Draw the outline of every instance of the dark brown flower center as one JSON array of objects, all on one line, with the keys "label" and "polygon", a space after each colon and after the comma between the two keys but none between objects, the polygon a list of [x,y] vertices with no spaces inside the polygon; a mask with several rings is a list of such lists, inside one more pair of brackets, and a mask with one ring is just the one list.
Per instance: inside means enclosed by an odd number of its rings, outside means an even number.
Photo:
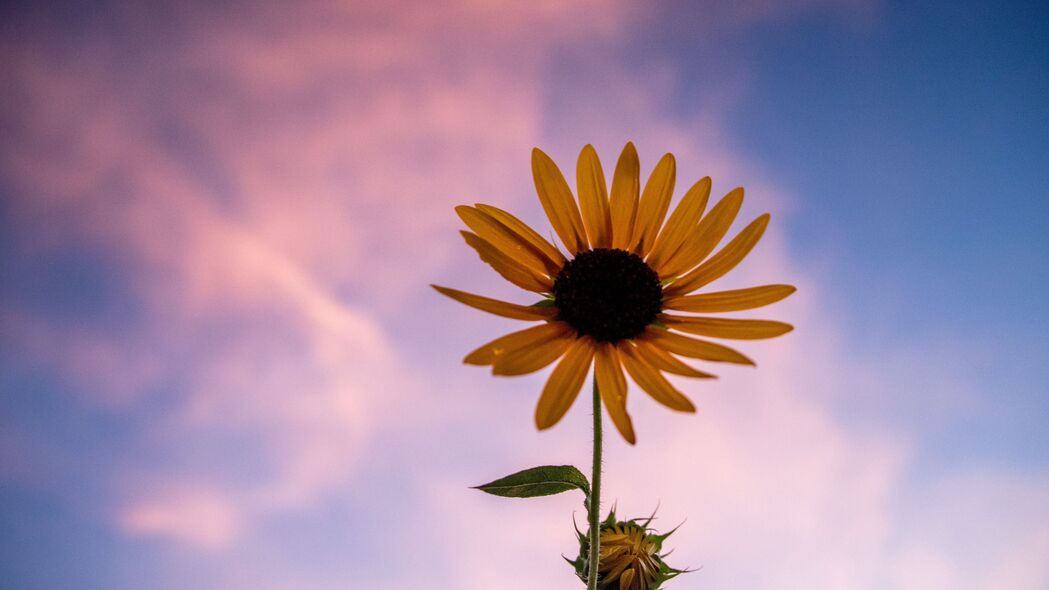
[{"label": "dark brown flower center", "polygon": [[553,287],[554,302],[559,312],[558,319],[566,322],[583,335],[588,335],[599,341],[614,342],[639,336],[661,311],[662,289],[658,275],[636,254],[617,249],[598,248],[580,253],[566,264],[556,278]]}]

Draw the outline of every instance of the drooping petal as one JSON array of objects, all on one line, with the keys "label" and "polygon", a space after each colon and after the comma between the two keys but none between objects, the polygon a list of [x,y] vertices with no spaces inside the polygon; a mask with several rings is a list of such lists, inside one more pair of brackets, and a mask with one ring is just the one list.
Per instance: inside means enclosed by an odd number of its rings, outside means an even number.
[{"label": "drooping petal", "polygon": [[573,255],[588,248],[588,242],[580,214],[574,198],[569,187],[557,165],[541,150],[534,148],[532,154],[533,177],[539,199],[553,227],[560,237],[568,250]]},{"label": "drooping petal", "polygon": [[720,200],[700,222],[677,251],[660,270],[662,277],[678,276],[698,264],[710,254],[728,231],[736,217],[743,201],[743,188],[737,188]]},{"label": "drooping petal", "polygon": [[523,375],[537,371],[547,366],[562,356],[572,341],[571,333],[567,329],[564,334],[514,350],[502,355],[497,355],[493,365],[493,374],[507,376]]},{"label": "drooping petal", "polygon": [[743,260],[760,239],[768,224],[770,216],[766,213],[760,216],[740,232],[734,239],[715,255],[664,289],[665,296],[685,295],[719,278],[731,270]]},{"label": "drooping petal", "polygon": [[737,339],[763,339],[776,337],[791,331],[794,327],[789,324],[777,321],[710,317],[693,317],[664,314],[661,318],[669,328],[698,335],[718,338]]},{"label": "drooping petal", "polygon": [[628,250],[636,218],[639,198],[639,162],[636,150],[632,142],[627,142],[619,158],[614,173],[610,196],[610,211],[612,226],[612,243],[614,248]]},{"label": "drooping petal", "polygon": [[626,409],[627,389],[627,383],[620,364],[617,350],[613,345],[606,343],[598,343],[594,363],[594,374],[601,397],[614,424],[625,440],[631,444],[636,444],[636,438],[631,419]]},{"label": "drooping petal", "polygon": [[477,209],[464,205],[455,207],[456,212],[466,225],[478,235],[509,258],[524,266],[540,276],[548,274],[548,269],[542,258],[530,245],[527,241],[522,240],[505,226],[494,218]]},{"label": "drooping petal", "polygon": [[562,418],[577,397],[589,370],[594,353],[594,341],[588,337],[583,337],[574,341],[551,374],[541,394],[535,413],[536,426],[540,430],[550,428]]},{"label": "drooping petal", "polygon": [[488,242],[471,232],[461,231],[461,234],[468,245],[478,253],[482,261],[488,264],[506,280],[523,289],[539,293],[549,293],[552,289],[552,280],[545,275],[540,274],[522,265],[504,254]]},{"label": "drooping petal", "polygon": [[557,312],[556,308],[544,308],[532,306],[525,306],[506,302],[437,285],[430,285],[437,291],[449,297],[474,308],[507,318],[534,321],[553,319]]},{"label": "drooping petal", "polygon": [[647,339],[636,339],[635,344],[637,351],[641,358],[656,369],[670,373],[695,378],[714,379],[716,376],[693,368]]},{"label": "drooping petal", "polygon": [[592,248],[607,248],[611,247],[612,227],[608,201],[608,194],[604,175],[598,155],[592,145],[587,144],[580,153],[577,164],[577,187],[581,212],[584,225]]},{"label": "drooping petal", "polygon": [[536,345],[557,338],[569,338],[573,333],[572,329],[565,323],[555,321],[504,335],[479,347],[467,355],[463,362],[467,364],[484,366],[493,364],[502,356],[520,349]]},{"label": "drooping petal", "polygon": [[754,365],[753,361],[739,352],[725,346],[711,342],[692,338],[671,332],[667,330],[648,328],[641,337],[649,340],[656,346],[661,347],[668,352],[682,356],[715,362],[726,362],[738,364]]},{"label": "drooping petal", "polygon": [[633,345],[628,341],[624,341],[618,346],[623,365],[633,380],[653,398],[658,402],[674,410],[686,412],[695,412],[695,407],[691,401],[675,388],[654,368],[646,363],[637,353]]},{"label": "drooping petal", "polygon": [[795,286],[780,284],[775,284],[742,289],[705,293],[694,295],[672,297],[664,300],[663,307],[671,310],[701,313],[708,313],[738,311],[759,308],[780,301],[796,291]]},{"label": "drooping petal", "polygon": [[675,184],[676,164],[673,154],[667,153],[659,161],[647,181],[639,203],[637,218],[632,234],[630,249],[644,258],[651,249],[667,213]]},{"label": "drooping petal", "polygon": [[711,181],[709,177],[704,177],[689,189],[671,214],[669,219],[660,232],[647,259],[648,264],[658,273],[664,261],[674,254],[699,222],[710,195]]},{"label": "drooping petal", "polygon": [[479,210],[500,222],[509,230],[516,234],[521,240],[529,244],[541,255],[548,270],[549,276],[556,276],[566,261],[563,254],[553,245],[525,223],[511,214],[494,206],[479,203],[474,206]]}]

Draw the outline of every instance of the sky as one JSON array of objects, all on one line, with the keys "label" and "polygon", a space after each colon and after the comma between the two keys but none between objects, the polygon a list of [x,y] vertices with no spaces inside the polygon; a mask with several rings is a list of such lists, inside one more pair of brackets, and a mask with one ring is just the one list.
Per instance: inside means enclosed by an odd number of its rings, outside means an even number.
[{"label": "sky", "polygon": [[638,445],[607,437],[604,498],[625,516],[647,516],[658,503],[657,527],[683,525],[670,539],[671,565],[697,568],[670,589],[1049,589],[1049,305],[1049,11],[1043,3],[834,0],[703,2],[396,0],[388,2],[223,3],[197,2],[5,3],[0,12],[0,581],[10,589],[508,589],[580,587],[561,555],[576,552],[571,518],[586,519],[578,496],[506,501],[468,488],[536,463],[589,465],[590,411],[580,401],[554,429],[536,432],[532,412],[547,372],[506,380],[460,362],[466,352],[515,326],[441,298],[431,282],[530,304],[462,245],[454,206],[482,202],[508,210],[549,234],[530,176],[530,150],[541,146],[570,176],[582,145],[594,144],[608,173],[625,141],[637,145],[644,177],[666,151],[677,156],[679,187],[709,174],[715,196],[744,185],[747,196],[733,231],[767,210],[773,221],[755,252],[718,287],[790,282],[799,292],[761,313],[797,327],[783,338],[740,345],[759,366],[718,369],[718,381],[676,381],[699,408],[695,416],[670,413],[642,394],[630,397]]}]

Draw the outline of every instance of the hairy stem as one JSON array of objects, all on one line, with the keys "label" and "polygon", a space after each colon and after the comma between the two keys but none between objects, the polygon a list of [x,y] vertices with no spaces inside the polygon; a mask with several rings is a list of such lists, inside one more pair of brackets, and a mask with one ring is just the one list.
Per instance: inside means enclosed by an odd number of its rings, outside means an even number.
[{"label": "hairy stem", "polygon": [[598,575],[600,548],[600,500],[601,478],[602,448],[602,425],[601,400],[597,382],[595,377],[593,385],[593,458],[591,484],[591,491],[588,503],[589,533],[588,590],[598,590]]}]

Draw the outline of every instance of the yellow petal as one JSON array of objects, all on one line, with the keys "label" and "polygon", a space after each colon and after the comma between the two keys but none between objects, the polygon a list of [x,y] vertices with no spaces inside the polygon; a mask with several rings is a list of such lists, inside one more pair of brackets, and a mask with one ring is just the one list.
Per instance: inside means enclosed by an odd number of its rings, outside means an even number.
[{"label": "yellow petal", "polygon": [[463,231],[460,232],[467,244],[477,252],[482,260],[489,265],[508,281],[523,289],[539,293],[549,293],[552,289],[552,280],[545,275],[539,274],[510,258],[486,241],[471,232]]},{"label": "yellow petal", "polygon": [[563,254],[547,240],[526,224],[511,214],[493,206],[477,203],[475,207],[504,225],[507,229],[516,234],[519,239],[531,245],[535,251],[539,253],[543,259],[551,276],[556,276],[566,261]]},{"label": "yellow petal", "polygon": [[527,241],[522,240],[513,232],[494,218],[477,209],[464,205],[455,207],[456,212],[466,225],[479,236],[496,248],[506,256],[541,276],[549,272],[541,257],[530,245]]},{"label": "yellow petal", "polygon": [[653,170],[646,184],[639,203],[637,218],[632,234],[630,249],[642,256],[646,256],[651,249],[667,213],[675,184],[676,164],[673,154],[666,153]]},{"label": "yellow petal", "polygon": [[711,181],[709,177],[704,177],[688,190],[674,210],[666,224],[660,232],[654,244],[647,261],[651,267],[658,270],[666,260],[676,252],[688,236],[696,227],[700,220],[710,195]]},{"label": "yellow petal", "polygon": [[637,351],[641,358],[656,369],[670,373],[690,377],[712,379],[717,377],[711,374],[696,370],[648,340],[644,339],[638,339],[634,341]]},{"label": "yellow petal", "polygon": [[703,313],[724,312],[746,310],[758,308],[780,301],[796,291],[796,288],[790,285],[777,284],[749,288],[668,298],[663,303],[663,308],[681,311]]},{"label": "yellow petal", "polygon": [[695,408],[691,401],[669,383],[656,369],[649,365],[639,356],[631,343],[625,341],[619,345],[623,365],[633,380],[653,398],[658,402],[677,411],[694,412]]},{"label": "yellow petal", "polygon": [[541,394],[535,413],[535,421],[538,429],[543,430],[555,425],[568,410],[578,395],[589,370],[594,352],[594,342],[588,337],[583,337],[574,341],[551,374]]},{"label": "yellow petal", "polygon": [[700,222],[687,238],[679,249],[658,271],[663,278],[677,276],[689,270],[709,255],[728,231],[740,208],[743,200],[743,188],[737,188],[724,197]]},{"label": "yellow petal", "polygon": [[467,355],[463,362],[467,364],[484,366],[493,364],[502,356],[525,347],[531,346],[557,338],[567,337],[572,334],[571,328],[563,322],[552,322],[510,333],[485,344],[479,347]]},{"label": "yellow petal", "polygon": [[637,213],[639,197],[639,162],[636,150],[633,144],[628,142],[624,148],[617,163],[613,178],[610,197],[610,211],[612,227],[612,243],[614,248],[627,250],[629,246]]},{"label": "yellow petal", "polygon": [[665,296],[671,297],[689,293],[719,278],[731,270],[743,260],[760,239],[768,224],[770,215],[766,213],[756,219],[739,233],[734,239],[715,255],[705,262],[674,282],[664,289]]},{"label": "yellow petal", "polygon": [[532,167],[534,181],[538,196],[549,220],[568,250],[573,255],[588,248],[588,243],[580,214],[570,189],[562,174],[554,162],[541,150],[534,148],[532,154]]},{"label": "yellow petal", "polygon": [[668,352],[687,357],[716,362],[726,362],[740,364],[754,365],[753,361],[733,349],[715,343],[683,336],[666,330],[648,328],[641,338],[650,340],[654,345],[662,348]]},{"label": "yellow petal", "polygon": [[631,585],[635,577],[635,573],[633,569],[626,569],[621,575],[619,581],[619,590],[632,590]]},{"label": "yellow petal", "polygon": [[558,311],[554,308],[544,308],[514,304],[437,285],[430,285],[437,291],[449,297],[467,305],[493,314],[513,319],[529,320],[534,321],[552,319]]},{"label": "yellow petal", "polygon": [[594,373],[599,392],[611,419],[619,432],[628,443],[635,444],[636,438],[631,419],[626,409],[627,385],[615,347],[607,343],[601,343],[597,346],[594,364]]},{"label": "yellow petal", "polygon": [[597,154],[593,147],[589,144],[584,147],[579,156],[577,164],[577,187],[582,218],[592,248],[609,248],[611,244],[612,228],[608,200],[608,195],[603,171]]},{"label": "yellow petal", "polygon": [[762,339],[775,337],[786,333],[792,330],[792,325],[776,321],[727,318],[678,316],[665,314],[661,318],[669,328],[698,335],[718,338],[737,339]]},{"label": "yellow petal", "polygon": [[566,329],[563,334],[553,337],[549,340],[532,343],[528,346],[497,356],[493,365],[493,374],[506,376],[523,375],[537,371],[547,366],[562,356],[569,345],[573,341],[570,331]]}]

